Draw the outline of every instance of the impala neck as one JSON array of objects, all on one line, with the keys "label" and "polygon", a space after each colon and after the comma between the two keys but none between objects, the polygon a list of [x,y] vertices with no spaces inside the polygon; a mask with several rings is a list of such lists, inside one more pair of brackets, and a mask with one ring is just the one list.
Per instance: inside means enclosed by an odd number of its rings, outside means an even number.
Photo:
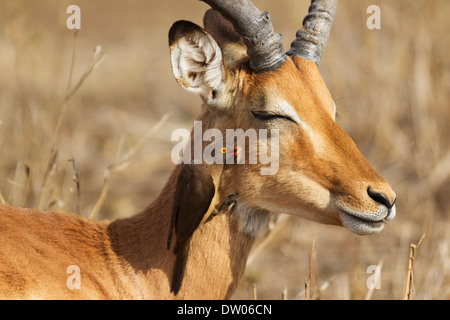
[{"label": "impala neck", "polygon": [[166,243],[169,230],[169,225],[178,169],[175,169],[159,197],[143,212],[131,218],[114,220],[109,226],[108,231],[111,243],[112,255],[116,261],[110,265],[120,265],[119,270],[111,270],[117,274],[122,274],[129,283],[140,284],[133,286],[138,289],[135,295],[142,298],[157,299],[175,298],[186,299],[219,299],[230,298],[236,288],[245,268],[247,258],[255,238],[240,230],[238,220],[235,214],[228,212],[217,216],[201,226],[195,231],[191,245],[185,275],[181,289],[177,296],[173,297],[169,288],[175,256],[171,250],[167,250]]}]

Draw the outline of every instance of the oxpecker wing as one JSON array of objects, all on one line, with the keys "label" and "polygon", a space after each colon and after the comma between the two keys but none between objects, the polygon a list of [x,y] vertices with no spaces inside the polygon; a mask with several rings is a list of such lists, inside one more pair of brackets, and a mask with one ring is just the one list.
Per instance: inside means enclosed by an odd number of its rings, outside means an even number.
[{"label": "oxpecker wing", "polygon": [[190,242],[193,234],[204,218],[210,215],[214,206],[215,186],[211,175],[207,172],[205,168],[199,165],[190,164],[184,166],[180,172],[177,181],[172,211],[171,224],[167,245],[168,249],[170,248],[173,230],[175,230],[175,236],[176,240],[173,252],[176,256],[171,285],[171,290],[176,295],[181,287],[189,251]]}]

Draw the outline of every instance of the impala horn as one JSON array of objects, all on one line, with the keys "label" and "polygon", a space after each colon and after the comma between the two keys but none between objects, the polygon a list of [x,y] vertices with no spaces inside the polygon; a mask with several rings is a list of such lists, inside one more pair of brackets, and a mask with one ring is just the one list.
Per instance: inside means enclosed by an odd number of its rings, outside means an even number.
[{"label": "impala horn", "polygon": [[261,73],[274,70],[284,63],[287,59],[281,40],[282,36],[274,31],[268,12],[262,12],[257,8],[248,0],[200,0],[206,3],[221,14],[226,19],[231,22],[235,30],[243,39],[247,47],[247,53],[250,58],[249,64],[252,70],[257,73]]},{"label": "impala horn", "polygon": [[302,29],[298,30],[296,34],[296,39],[292,42],[290,50],[285,54],[297,56],[314,61],[319,66],[321,57],[328,39],[331,28],[334,18],[337,5],[337,0],[312,0],[308,13],[304,19]]}]

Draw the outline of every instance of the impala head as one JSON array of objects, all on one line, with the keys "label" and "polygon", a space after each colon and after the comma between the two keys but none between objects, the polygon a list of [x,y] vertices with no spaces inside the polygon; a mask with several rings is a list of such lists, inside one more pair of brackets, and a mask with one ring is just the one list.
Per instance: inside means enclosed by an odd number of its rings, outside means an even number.
[{"label": "impala head", "polygon": [[[250,215],[265,212],[287,213],[327,224],[341,225],[358,234],[376,233],[382,230],[384,221],[393,219],[395,215],[395,195],[390,186],[370,165],[359,151],[352,140],[335,121],[335,104],[319,73],[318,66],[333,21],[337,0],[313,0],[310,10],[289,51],[285,54],[281,42],[281,36],[274,31],[267,13],[262,13],[249,1],[225,1],[203,0],[213,8],[205,16],[205,30],[190,22],[180,21],[174,24],[169,34],[172,66],[177,81],[186,89],[200,94],[205,104],[199,118],[205,128],[216,128],[225,134],[226,129],[267,129],[269,133],[278,128],[278,147],[270,150],[279,154],[278,171],[271,175],[261,175],[262,163],[239,165],[219,165],[220,192],[224,194],[239,192],[238,206]],[[247,145],[246,152],[253,147]]]}]

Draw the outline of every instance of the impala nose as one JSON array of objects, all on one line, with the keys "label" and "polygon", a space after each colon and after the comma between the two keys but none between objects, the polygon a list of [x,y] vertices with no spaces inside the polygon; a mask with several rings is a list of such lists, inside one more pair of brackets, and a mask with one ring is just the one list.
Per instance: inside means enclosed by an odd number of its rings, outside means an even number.
[{"label": "impala nose", "polygon": [[368,193],[371,198],[376,202],[384,205],[389,209],[391,209],[394,205],[396,201],[396,197],[395,196],[391,202],[386,194],[380,192],[374,191],[370,186],[367,190]]}]

